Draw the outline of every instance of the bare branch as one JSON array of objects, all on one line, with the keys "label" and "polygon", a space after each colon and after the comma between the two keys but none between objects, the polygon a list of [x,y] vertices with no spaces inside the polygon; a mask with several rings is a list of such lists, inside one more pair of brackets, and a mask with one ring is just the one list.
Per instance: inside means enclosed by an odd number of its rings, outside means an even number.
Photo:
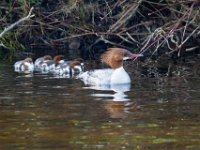
[{"label": "bare branch", "polygon": [[27,16],[23,18],[22,18],[16,22],[12,24],[8,27],[4,29],[4,31],[0,34],[0,38],[2,38],[5,34],[11,30],[16,26],[22,22],[23,22],[35,16],[34,13],[32,16],[31,14],[34,8],[35,7],[32,7],[29,12]]}]

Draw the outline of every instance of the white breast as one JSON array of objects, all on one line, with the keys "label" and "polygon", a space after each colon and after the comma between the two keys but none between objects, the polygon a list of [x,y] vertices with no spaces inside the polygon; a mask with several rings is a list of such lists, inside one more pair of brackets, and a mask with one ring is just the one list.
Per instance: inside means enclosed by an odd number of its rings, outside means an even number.
[{"label": "white breast", "polygon": [[121,67],[119,68],[114,70],[113,74],[111,76],[111,84],[124,84],[131,83],[131,80],[128,74],[124,69],[125,68]]}]

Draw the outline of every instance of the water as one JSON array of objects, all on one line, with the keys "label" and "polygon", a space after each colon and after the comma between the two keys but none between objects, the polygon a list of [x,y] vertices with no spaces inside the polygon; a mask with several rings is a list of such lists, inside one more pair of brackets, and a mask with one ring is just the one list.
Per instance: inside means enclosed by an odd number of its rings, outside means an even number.
[{"label": "water", "polygon": [[14,72],[11,65],[4,65],[0,67],[0,149],[4,150],[19,149],[31,150],[46,149],[50,150],[93,149],[113,150],[124,149],[130,150],[135,149],[141,150],[148,149],[166,149],[173,150],[182,149],[195,150],[200,149],[200,78],[156,78],[149,78],[133,79],[134,83],[131,87],[123,86],[114,88],[126,91],[118,93],[108,89],[99,89],[95,87],[87,87],[81,81],[76,79],[56,78],[50,75],[44,75],[36,74],[32,76],[21,75]]}]

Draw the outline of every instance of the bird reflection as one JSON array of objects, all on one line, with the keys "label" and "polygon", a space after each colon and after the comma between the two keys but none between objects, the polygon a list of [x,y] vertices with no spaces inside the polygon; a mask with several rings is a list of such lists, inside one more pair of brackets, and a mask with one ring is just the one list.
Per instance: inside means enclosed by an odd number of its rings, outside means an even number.
[{"label": "bird reflection", "polygon": [[109,102],[104,104],[104,108],[106,109],[110,116],[110,118],[126,118],[128,114],[125,110],[125,107],[126,103],[114,101],[113,102]]},{"label": "bird reflection", "polygon": [[[96,93],[91,95],[98,98],[105,98],[103,99],[107,98],[105,97],[112,98],[112,101],[129,101],[129,99],[125,93],[126,92],[130,91],[131,85],[129,84],[114,84],[112,85],[98,85],[86,87],[86,89],[93,89],[97,91],[101,91],[102,92],[100,93],[94,92]],[[108,94],[107,91],[114,91],[114,94]],[[103,92],[105,91],[105,93],[102,93]]]},{"label": "bird reflection", "polygon": [[32,73],[28,74],[22,73],[23,74],[19,74],[19,75],[15,77],[18,78],[28,78],[33,77],[33,74]]},{"label": "bird reflection", "polygon": [[118,85],[120,84],[116,85],[111,85],[111,89],[116,92],[115,93],[114,95],[113,93],[113,101],[129,101],[129,99],[125,93],[126,92],[130,91],[131,85],[129,84],[124,84]]},{"label": "bird reflection", "polygon": [[[114,85],[110,85],[92,86],[86,88],[89,89],[94,89],[95,91],[95,93],[91,95],[95,97],[96,97],[97,101],[99,99],[104,101],[103,107],[106,109],[110,116],[110,118],[123,118],[127,117],[128,113],[127,109],[128,107],[131,103],[129,102],[130,100],[127,95],[126,92],[130,91],[131,87],[131,84],[112,84]],[[108,92],[111,91],[112,93]]]}]

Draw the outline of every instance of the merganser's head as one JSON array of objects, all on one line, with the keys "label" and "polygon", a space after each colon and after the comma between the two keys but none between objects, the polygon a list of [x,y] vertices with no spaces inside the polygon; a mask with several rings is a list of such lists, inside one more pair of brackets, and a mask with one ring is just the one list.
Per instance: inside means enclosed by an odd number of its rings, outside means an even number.
[{"label": "merganser's head", "polygon": [[45,62],[46,62],[53,59],[52,58],[50,55],[46,55],[43,57],[44,61]]},{"label": "merganser's head", "polygon": [[25,64],[28,63],[30,64],[34,62],[33,61],[32,58],[28,57],[24,59],[24,62]]},{"label": "merganser's head", "polygon": [[125,60],[132,59],[136,58],[141,57],[144,55],[142,54],[134,54],[127,50],[122,48],[109,48],[105,53],[101,55],[101,60],[102,62],[107,64],[108,65],[113,69],[116,69],[122,66],[123,65],[123,61]]},{"label": "merganser's head", "polygon": [[84,60],[81,58],[77,58],[73,60],[75,61],[79,61],[81,64]]},{"label": "merganser's head", "polygon": [[78,61],[79,62],[81,67],[85,66],[84,65],[84,60],[81,58],[78,58],[74,59],[74,61]]},{"label": "merganser's head", "polygon": [[[28,71],[29,69],[29,71],[33,71],[34,67],[33,66],[33,62],[32,58],[28,57],[24,59],[23,68],[24,71]],[[29,72],[27,72],[27,73],[28,73]]]},{"label": "merganser's head", "polygon": [[83,61],[82,63],[83,59],[79,60],[75,59],[77,60],[72,61],[69,66],[70,66],[71,69],[74,69],[75,73],[79,73],[83,71]]},{"label": "merganser's head", "polygon": [[54,57],[54,61],[56,65],[63,63],[64,59],[64,55],[58,55]]}]

